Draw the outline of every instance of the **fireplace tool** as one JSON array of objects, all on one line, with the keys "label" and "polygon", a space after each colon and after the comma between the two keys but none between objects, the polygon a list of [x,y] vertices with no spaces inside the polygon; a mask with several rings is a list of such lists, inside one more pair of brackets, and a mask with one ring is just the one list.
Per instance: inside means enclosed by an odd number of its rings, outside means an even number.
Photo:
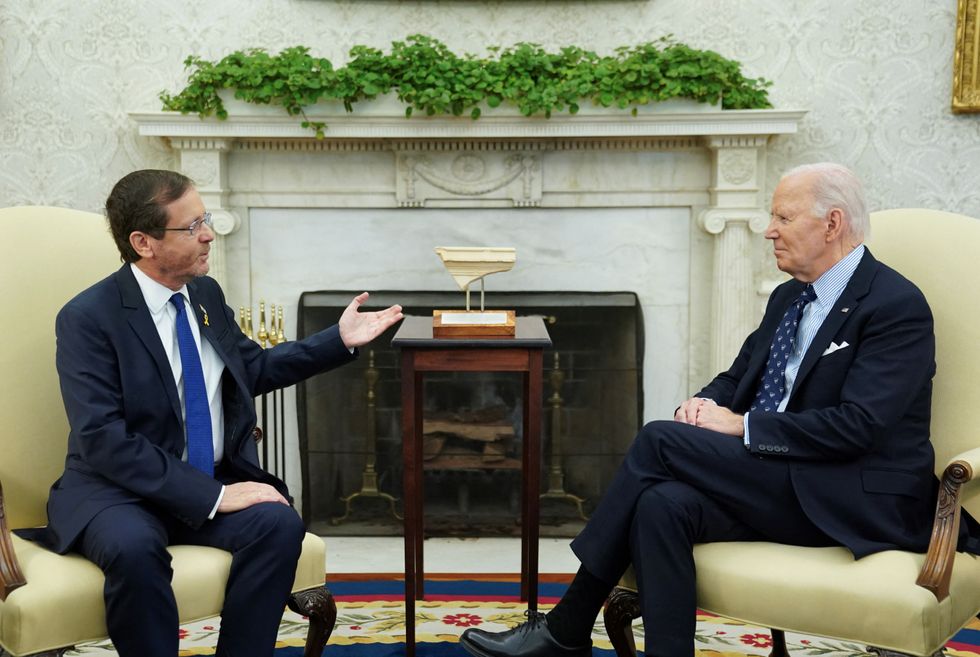
[{"label": "fireplace tool", "polygon": [[[285,393],[282,388],[271,393],[263,393],[259,398],[261,421],[265,426],[266,439],[262,441],[260,454],[263,467],[284,481],[286,476],[285,433]],[[270,318],[268,330],[266,324],[265,301],[259,300],[259,328],[253,335],[252,314],[251,308],[239,307],[239,325],[242,331],[248,338],[257,341],[263,349],[286,342],[283,325],[283,305],[270,304]],[[270,395],[272,408],[271,417],[269,411],[269,399]]]}]

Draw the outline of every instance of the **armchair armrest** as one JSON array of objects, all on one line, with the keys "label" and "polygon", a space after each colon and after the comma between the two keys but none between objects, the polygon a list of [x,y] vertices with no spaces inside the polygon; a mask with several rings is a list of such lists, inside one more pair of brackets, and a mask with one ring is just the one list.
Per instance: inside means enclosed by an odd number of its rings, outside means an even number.
[{"label": "armchair armrest", "polygon": [[940,602],[949,596],[949,587],[959,533],[961,506],[961,492],[962,486],[973,479],[976,473],[980,473],[980,448],[974,448],[955,457],[946,467],[942,476],[933,528],[927,555],[915,584],[931,591]]},{"label": "armchair armrest", "polygon": [[0,483],[0,600],[6,600],[7,596],[17,588],[26,584],[26,580],[22,573],[13,548],[10,529],[7,524],[3,495],[2,483]]}]

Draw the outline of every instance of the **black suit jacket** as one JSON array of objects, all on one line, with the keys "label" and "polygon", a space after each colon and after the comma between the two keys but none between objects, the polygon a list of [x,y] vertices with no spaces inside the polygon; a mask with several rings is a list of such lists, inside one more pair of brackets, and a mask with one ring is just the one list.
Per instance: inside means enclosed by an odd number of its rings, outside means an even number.
[{"label": "black suit jacket", "polygon": [[[928,544],[935,505],[934,451],[929,441],[932,378],[935,372],[935,344],[931,311],[923,295],[911,282],[877,260],[867,250],[851,279],[805,353],[785,413],[749,413],[750,452],[762,458],[788,459],[794,489],[805,512],[818,527],[859,556],[890,548],[924,551]],[[732,366],[697,394],[742,414],[750,409],[777,325],[804,285],[793,279],[777,287],[771,295],[760,327],[748,337]],[[825,354],[832,343],[847,346]]]},{"label": "black suit jacket", "polygon": [[[128,265],[76,296],[59,313],[56,320],[56,360],[64,403],[70,426],[65,472],[51,488],[48,504],[48,529],[32,535],[57,552],[65,553],[92,518],[101,510],[115,504],[143,501],[195,528],[205,522],[218,496],[221,483],[183,462],[184,432],[179,398],[173,374],[136,279]],[[222,381],[224,417],[224,455],[221,468],[233,480],[267,482],[288,497],[285,483],[261,469],[252,432],[257,421],[253,397],[297,382],[355,358],[343,344],[336,326],[302,340],[264,349],[241,333],[232,310],[226,304],[221,289],[213,279],[204,277],[187,284],[201,336],[213,346],[225,365]]]}]

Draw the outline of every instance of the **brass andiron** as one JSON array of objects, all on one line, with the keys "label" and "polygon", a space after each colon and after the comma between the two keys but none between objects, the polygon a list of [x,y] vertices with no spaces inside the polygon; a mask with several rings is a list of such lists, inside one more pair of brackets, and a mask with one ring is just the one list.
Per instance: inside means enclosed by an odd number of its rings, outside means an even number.
[{"label": "brass andiron", "polygon": [[396,512],[395,505],[396,498],[378,489],[378,476],[376,470],[377,449],[376,398],[375,387],[379,378],[379,371],[375,366],[374,351],[370,349],[368,367],[364,373],[367,391],[367,437],[366,444],[371,444],[371,450],[367,455],[362,477],[361,489],[340,500],[345,503],[345,513],[341,516],[331,518],[330,523],[336,526],[347,520],[351,514],[352,501],[359,497],[369,497],[385,499],[389,503],[391,515],[398,520],[404,519]]},{"label": "brass andiron", "polygon": [[559,352],[555,351],[554,356],[554,364],[550,376],[551,387],[553,392],[548,402],[551,407],[551,450],[547,492],[540,495],[540,499],[553,499],[566,500],[575,504],[579,517],[583,520],[588,520],[583,510],[584,499],[566,492],[564,488],[564,473],[562,468],[561,425],[560,420],[563,401],[560,392],[566,375],[560,368]]}]

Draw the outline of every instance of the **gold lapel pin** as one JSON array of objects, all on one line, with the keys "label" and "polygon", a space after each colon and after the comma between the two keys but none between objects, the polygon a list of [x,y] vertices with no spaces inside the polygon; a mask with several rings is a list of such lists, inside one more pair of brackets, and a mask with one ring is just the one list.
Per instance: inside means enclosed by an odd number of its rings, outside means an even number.
[{"label": "gold lapel pin", "polygon": [[203,322],[205,326],[209,326],[209,321],[208,314],[206,310],[201,303],[200,305],[199,303],[199,307],[203,314]]}]

